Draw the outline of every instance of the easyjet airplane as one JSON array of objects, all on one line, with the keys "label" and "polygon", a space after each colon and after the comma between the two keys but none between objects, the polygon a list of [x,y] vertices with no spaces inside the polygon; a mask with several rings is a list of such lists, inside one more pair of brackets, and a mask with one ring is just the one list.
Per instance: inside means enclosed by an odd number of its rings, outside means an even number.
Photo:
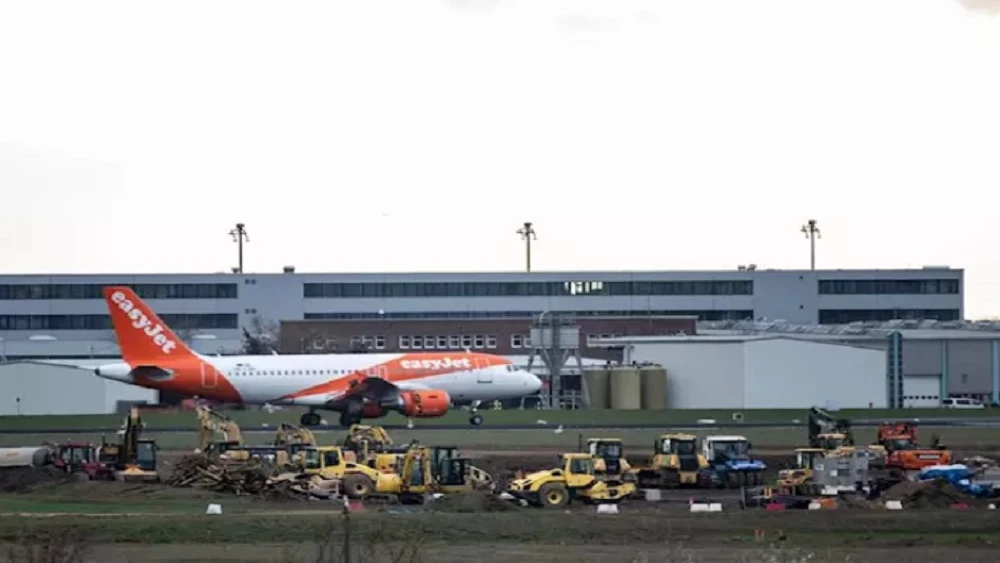
[{"label": "easyjet airplane", "polygon": [[310,410],[300,418],[304,426],[320,425],[319,409],[340,412],[340,425],[349,426],[367,418],[379,418],[394,410],[410,418],[440,417],[448,411],[454,399],[473,402],[470,424],[479,426],[484,420],[475,408],[483,401],[520,397],[538,392],[542,384],[536,376],[515,366],[505,358],[493,355],[469,352],[446,353],[204,356],[189,349],[129,287],[105,287],[103,291],[124,362],[100,366],[94,372],[98,376],[135,385],[230,403],[308,406]]}]

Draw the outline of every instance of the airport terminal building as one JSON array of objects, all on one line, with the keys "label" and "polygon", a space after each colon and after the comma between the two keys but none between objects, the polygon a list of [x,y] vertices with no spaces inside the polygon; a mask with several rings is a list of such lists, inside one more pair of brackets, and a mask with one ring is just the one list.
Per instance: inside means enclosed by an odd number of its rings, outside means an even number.
[{"label": "airport terminal building", "polygon": [[[681,316],[706,321],[775,319],[804,324],[830,324],[899,319],[959,320],[963,318],[963,270],[941,267],[910,270],[734,270],[726,271],[356,274],[315,274],[293,273],[256,274],[64,275],[0,276],[0,356],[10,359],[41,358],[112,358],[118,354],[101,290],[105,285],[124,284],[132,286],[196,350],[207,353],[234,351],[241,346],[241,328],[293,320],[368,321],[367,325],[396,321],[528,319],[544,311],[562,312],[580,319],[603,317],[636,318]],[[356,335],[373,339],[382,335],[384,349],[400,349],[399,341],[386,334]],[[612,328],[597,327],[595,336],[623,335]]]}]

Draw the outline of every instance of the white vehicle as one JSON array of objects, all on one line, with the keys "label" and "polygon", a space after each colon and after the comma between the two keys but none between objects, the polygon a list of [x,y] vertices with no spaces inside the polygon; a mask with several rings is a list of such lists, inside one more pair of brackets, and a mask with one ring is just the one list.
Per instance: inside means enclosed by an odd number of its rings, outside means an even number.
[{"label": "white vehicle", "polygon": [[942,408],[969,409],[985,409],[985,404],[975,399],[965,398],[949,398],[942,401]]},{"label": "white vehicle", "polygon": [[321,419],[316,409],[340,412],[340,424],[346,427],[368,418],[380,418],[392,410],[410,418],[428,418],[444,416],[452,405],[452,399],[472,402],[471,424],[478,426],[484,421],[475,408],[484,401],[516,398],[536,393],[542,386],[541,379],[501,356],[471,352],[368,354],[250,355],[208,357],[194,352],[128,287],[105,287],[103,291],[124,362],[99,366],[94,372],[97,376],[134,385],[229,403],[245,404],[298,405],[310,407],[301,419],[302,426],[318,426]]}]

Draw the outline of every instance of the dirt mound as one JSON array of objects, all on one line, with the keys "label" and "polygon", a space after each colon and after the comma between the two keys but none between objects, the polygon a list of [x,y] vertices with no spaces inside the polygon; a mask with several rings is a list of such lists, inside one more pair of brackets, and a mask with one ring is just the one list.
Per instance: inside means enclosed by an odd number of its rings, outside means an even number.
[{"label": "dirt mound", "polygon": [[904,507],[913,508],[946,508],[958,503],[973,504],[979,504],[983,501],[965,493],[947,481],[938,479],[926,481],[905,481],[897,484],[887,490],[883,496],[883,500],[896,500],[901,502]]},{"label": "dirt mound", "polygon": [[43,487],[72,483],[78,481],[78,476],[69,474],[52,466],[42,466],[40,467],[16,467],[0,469],[0,492],[27,492]]},{"label": "dirt mound", "polygon": [[482,492],[474,492],[470,493],[447,495],[436,500],[428,505],[429,510],[437,512],[455,512],[474,513],[518,510],[517,506],[510,502],[500,499],[493,495]]}]

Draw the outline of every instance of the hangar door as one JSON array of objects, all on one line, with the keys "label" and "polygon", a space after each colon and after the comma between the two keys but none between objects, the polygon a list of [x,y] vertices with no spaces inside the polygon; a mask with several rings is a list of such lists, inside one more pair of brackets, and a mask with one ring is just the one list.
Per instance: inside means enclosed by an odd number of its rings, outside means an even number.
[{"label": "hangar door", "polygon": [[903,407],[928,408],[939,407],[941,403],[940,390],[941,375],[910,375],[903,378]]}]

